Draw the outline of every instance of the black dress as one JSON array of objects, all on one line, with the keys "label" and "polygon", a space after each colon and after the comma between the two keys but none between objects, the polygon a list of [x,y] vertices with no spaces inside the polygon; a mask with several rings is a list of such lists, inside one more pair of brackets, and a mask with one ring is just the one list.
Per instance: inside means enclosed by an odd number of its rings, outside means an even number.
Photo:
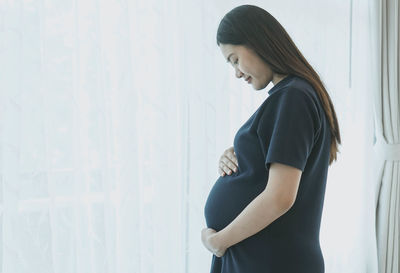
[{"label": "black dress", "polygon": [[301,170],[302,174],[296,200],[290,210],[259,232],[228,248],[223,257],[212,256],[210,273],[324,273],[324,261],[319,240],[320,225],[325,192],[328,168],[331,138],[328,121],[317,94],[313,88],[305,79],[292,75],[288,75],[269,90],[269,96],[237,132],[234,139],[234,148],[238,161],[238,171],[230,175],[220,176],[212,188],[207,199],[204,210],[207,227],[219,231],[232,222],[255,197],[265,189],[268,179],[270,162],[277,162],[295,167]]}]

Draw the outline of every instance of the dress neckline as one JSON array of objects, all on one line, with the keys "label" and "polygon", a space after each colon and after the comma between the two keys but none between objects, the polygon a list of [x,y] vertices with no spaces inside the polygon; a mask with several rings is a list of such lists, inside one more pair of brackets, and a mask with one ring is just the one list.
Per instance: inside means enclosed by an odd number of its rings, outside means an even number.
[{"label": "dress neckline", "polygon": [[290,74],[288,75],[280,81],[269,90],[268,93],[270,96],[273,93],[281,86],[289,80],[295,76]]}]

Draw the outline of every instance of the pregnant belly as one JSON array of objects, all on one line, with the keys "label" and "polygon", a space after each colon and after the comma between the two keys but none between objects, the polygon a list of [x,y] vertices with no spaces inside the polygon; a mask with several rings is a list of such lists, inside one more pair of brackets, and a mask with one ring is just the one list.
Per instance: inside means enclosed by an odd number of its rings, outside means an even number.
[{"label": "pregnant belly", "polygon": [[266,183],[260,183],[260,180],[254,181],[257,179],[246,177],[232,176],[219,177],[211,189],[206,202],[204,210],[205,220],[206,218],[207,227],[215,229],[217,231],[221,230],[234,220],[252,200],[258,196],[265,188]]}]

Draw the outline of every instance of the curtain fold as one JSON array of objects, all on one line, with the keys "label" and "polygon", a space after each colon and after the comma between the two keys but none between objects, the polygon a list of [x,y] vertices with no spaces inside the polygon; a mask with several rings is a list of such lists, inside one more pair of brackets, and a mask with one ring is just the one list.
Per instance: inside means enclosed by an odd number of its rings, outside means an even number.
[{"label": "curtain fold", "polygon": [[377,157],[378,170],[377,174],[375,202],[376,206],[376,235],[379,273],[400,273],[400,267],[400,154],[400,99],[399,90],[400,86],[399,63],[400,50],[399,5],[399,0],[380,0],[375,2],[372,11],[376,14],[371,18],[376,18],[374,31],[376,44],[375,48],[377,57],[373,69],[377,77],[377,83],[374,94],[374,114],[375,136],[374,150]]}]

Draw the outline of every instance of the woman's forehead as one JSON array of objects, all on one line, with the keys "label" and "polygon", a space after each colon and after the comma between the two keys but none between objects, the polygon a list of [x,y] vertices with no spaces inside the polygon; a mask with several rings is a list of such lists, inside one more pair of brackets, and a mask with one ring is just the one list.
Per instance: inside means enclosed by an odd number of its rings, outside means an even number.
[{"label": "woman's forehead", "polygon": [[220,47],[222,52],[226,59],[232,54],[236,54],[240,52],[242,50],[240,46],[236,45],[226,44],[221,44]]}]

